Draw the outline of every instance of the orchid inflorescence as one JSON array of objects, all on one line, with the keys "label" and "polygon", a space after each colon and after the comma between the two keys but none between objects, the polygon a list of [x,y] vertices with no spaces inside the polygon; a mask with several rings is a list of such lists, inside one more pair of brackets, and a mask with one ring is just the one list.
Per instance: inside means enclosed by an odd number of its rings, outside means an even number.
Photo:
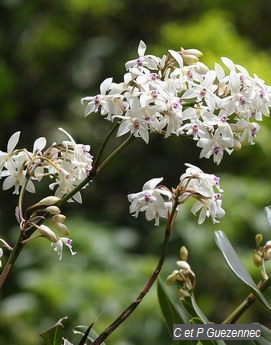
[{"label": "orchid inflorescence", "polygon": [[266,85],[256,74],[252,78],[245,68],[232,62],[229,58],[223,57],[222,61],[228,70],[228,75],[220,64],[216,63],[214,69],[210,70],[205,64],[198,61],[202,53],[195,49],[182,49],[178,51],[170,50],[162,58],[152,55],[145,55],[146,45],[141,41],[138,48],[138,57],[125,63],[127,71],[121,83],[115,83],[112,78],[108,78],[101,83],[99,95],[82,98],[82,103],[86,103],[85,116],[98,111],[110,121],[117,120],[120,124],[117,135],[121,136],[129,132],[136,137],[140,137],[148,144],[151,131],[163,134],[166,138],[173,134],[178,135],[187,135],[197,142],[197,146],[201,149],[200,157],[210,158],[212,156],[215,163],[219,164],[225,151],[230,154],[234,150],[240,150],[242,142],[247,141],[252,144],[260,127],[256,121],[261,121],[263,116],[269,116],[269,109],[271,102],[271,87]]},{"label": "orchid inflorescence", "polygon": [[[127,71],[120,83],[113,82],[113,78],[107,78],[100,84],[100,94],[82,98],[81,102],[86,103],[85,116],[98,111],[107,120],[116,122],[118,126],[117,137],[128,134],[132,137],[138,137],[149,143],[151,133],[158,133],[167,138],[172,135],[190,137],[201,150],[200,157],[212,158],[216,165],[220,163],[225,152],[231,154],[233,150],[239,150],[244,140],[254,145],[254,139],[261,126],[255,121],[262,121],[263,116],[269,116],[269,108],[271,104],[271,87],[256,75],[252,77],[245,68],[232,62],[228,57],[221,58],[225,67],[217,63],[212,71],[199,60],[203,53],[196,49],[169,50],[167,54],[160,57],[146,54],[146,45],[141,40],[138,47],[138,57],[129,61],[125,65]],[[80,191],[92,179],[88,178],[93,167],[93,158],[89,151],[89,145],[77,144],[68,132],[60,128],[68,138],[60,144],[55,143],[46,149],[46,139],[42,137],[36,140],[32,151],[16,148],[21,132],[14,133],[8,141],[7,152],[0,151],[0,178],[4,178],[3,186],[4,190],[14,187],[14,194],[20,194],[16,215],[21,230],[26,232],[31,227],[37,230],[39,236],[49,239],[61,260],[63,243],[73,252],[67,228],[64,224],[65,216],[60,213],[58,203],[63,197],[68,196],[65,201],[73,201],[82,202]],[[145,212],[146,220],[155,220],[155,225],[159,225],[160,218],[168,218],[173,209],[178,210],[180,206],[191,197],[196,200],[191,210],[193,214],[199,213],[198,223],[202,224],[208,216],[215,224],[225,213],[222,207],[222,190],[217,176],[205,173],[194,165],[186,164],[187,168],[185,173],[181,175],[178,187],[170,189],[160,184],[163,178],[153,178],[145,183],[141,192],[129,194],[130,212],[136,218],[140,212]],[[22,207],[22,200],[26,190],[35,193],[35,183],[49,177],[49,187],[55,195],[44,199],[24,211]],[[50,227],[41,223],[50,221]],[[0,257],[4,252],[0,247]],[[51,198],[58,198],[53,203]],[[46,205],[44,200],[51,201]],[[46,218],[41,212],[46,212]],[[24,239],[30,240],[33,236]],[[3,245],[11,250],[8,245]]]},{"label": "orchid inflorescence", "polygon": [[159,225],[159,218],[167,218],[171,211],[173,206],[173,202],[177,202],[178,207],[191,197],[197,200],[191,210],[194,215],[200,210],[198,221],[199,225],[203,223],[206,217],[211,217],[213,223],[218,223],[217,218],[222,218],[225,213],[221,206],[222,205],[221,194],[223,191],[220,187],[218,177],[212,174],[205,173],[197,167],[187,163],[187,168],[185,173],[181,175],[179,186],[171,191],[165,186],[159,184],[163,178],[154,178],[145,183],[141,192],[129,194],[127,199],[131,202],[130,211],[136,218],[140,212],[145,212],[147,220],[155,219],[155,225]]},{"label": "orchid inflorescence", "polygon": [[[30,227],[36,228],[39,234],[32,237],[25,236],[25,241],[41,236],[46,238],[51,241],[54,249],[61,260],[63,243],[67,245],[73,255],[74,253],[71,246],[72,240],[66,237],[70,233],[67,228],[63,223],[66,217],[60,214],[60,210],[57,205],[61,198],[73,190],[88,174],[92,167],[93,158],[89,152],[89,145],[76,144],[73,138],[64,129],[59,129],[69,138],[60,144],[55,143],[45,150],[46,139],[43,137],[37,139],[34,143],[32,151],[16,148],[20,136],[20,132],[14,133],[9,140],[7,146],[7,152],[0,151],[0,178],[5,178],[3,185],[4,190],[14,187],[14,194],[19,194],[22,201],[25,191],[35,193],[35,182],[40,182],[43,178],[48,177],[50,182],[49,189],[54,190],[54,196],[45,197],[37,203],[29,207],[24,212],[21,201],[15,210],[16,217],[20,225],[20,230],[26,233]],[[53,225],[54,231],[49,226],[38,223],[45,218],[41,214],[45,212],[50,216],[46,218]],[[73,201],[82,202],[80,190],[67,201]],[[0,256],[4,255],[1,248]],[[56,232],[63,236],[65,237],[59,237]],[[10,246],[9,250],[13,250]]]}]

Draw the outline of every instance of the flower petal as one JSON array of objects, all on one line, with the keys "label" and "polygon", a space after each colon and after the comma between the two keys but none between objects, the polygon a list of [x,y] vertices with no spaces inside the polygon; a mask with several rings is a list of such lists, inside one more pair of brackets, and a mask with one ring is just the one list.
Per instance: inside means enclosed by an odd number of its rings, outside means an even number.
[{"label": "flower petal", "polygon": [[163,180],[163,177],[159,178],[154,178],[146,182],[143,186],[143,190],[145,190],[154,189],[158,184],[159,183]]},{"label": "flower petal", "polygon": [[143,57],[145,53],[146,49],[146,44],[141,40],[138,47],[138,55],[141,57]]},{"label": "flower petal", "polygon": [[19,140],[20,135],[20,131],[16,132],[10,137],[10,138],[7,145],[7,151],[8,153],[12,153]]},{"label": "flower petal", "polygon": [[46,145],[46,139],[45,137],[41,137],[39,138],[34,142],[33,151],[33,152],[38,151],[39,151],[43,150]]}]

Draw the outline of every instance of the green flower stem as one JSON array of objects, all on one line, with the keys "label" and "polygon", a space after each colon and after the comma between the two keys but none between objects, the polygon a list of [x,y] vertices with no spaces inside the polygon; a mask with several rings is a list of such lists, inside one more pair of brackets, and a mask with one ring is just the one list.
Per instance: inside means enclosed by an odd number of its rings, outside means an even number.
[{"label": "green flower stem", "polygon": [[136,300],[131,303],[117,318],[117,319],[102,332],[97,339],[92,342],[92,345],[98,345],[102,344],[104,340],[120,326],[132,313],[138,306],[149,291],[153,285],[157,278],[163,266],[166,256],[168,246],[170,238],[172,232],[172,228],[176,218],[178,211],[178,196],[177,196],[170,215],[168,219],[167,224],[165,231],[163,246],[160,258],[157,265],[148,281],[140,292]]},{"label": "green flower stem", "polygon": [[114,132],[117,127],[119,127],[119,122],[116,122],[114,126],[112,127],[104,141],[95,159],[95,161],[93,165],[93,167],[98,167],[101,157],[106,147],[106,146]]},{"label": "green flower stem", "polygon": [[[56,205],[60,207],[65,203],[74,195],[83,188],[91,181],[95,178],[98,173],[105,167],[123,150],[131,143],[134,138],[133,136],[129,136],[120,146],[118,146],[116,150],[111,153],[100,165],[96,164],[100,161],[100,157],[96,160],[94,164],[87,177],[70,192],[63,197]],[[101,153],[104,149],[104,148],[98,152]]]},{"label": "green flower stem", "polygon": [[[221,323],[224,324],[234,324],[255,301],[256,299],[255,297],[251,292],[240,305]],[[266,290],[271,284],[271,277],[270,277],[262,283],[259,287],[259,290],[262,292]]]},{"label": "green flower stem", "polygon": [[111,154],[97,167],[97,171],[94,172],[97,173],[99,172],[108,165],[111,161],[116,156],[128,146],[135,138],[133,135],[130,135],[115,151]]}]

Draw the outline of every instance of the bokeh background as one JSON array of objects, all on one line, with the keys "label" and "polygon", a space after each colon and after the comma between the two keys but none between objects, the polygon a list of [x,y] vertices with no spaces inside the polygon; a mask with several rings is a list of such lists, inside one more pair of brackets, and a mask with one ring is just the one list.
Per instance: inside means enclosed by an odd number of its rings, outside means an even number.
[{"label": "bokeh background", "polygon": [[[70,204],[63,207],[78,255],[71,257],[67,250],[60,263],[47,240],[32,241],[24,250],[1,293],[0,310],[0,344],[19,345],[38,345],[43,343],[39,335],[63,316],[67,316],[65,336],[77,343],[70,329],[77,325],[86,325],[97,319],[95,330],[100,333],[137,295],[156,263],[163,239],[163,225],[158,229],[141,218],[135,219],[128,214],[127,193],[139,191],[148,178],[164,176],[169,187],[177,185],[179,177],[184,171],[186,162],[198,165],[205,171],[219,174],[224,191],[224,206],[227,216],[215,227],[210,221],[199,227],[188,206],[183,208],[179,215],[170,246],[169,256],[161,276],[165,277],[174,269],[180,246],[185,244],[189,250],[191,265],[197,275],[197,301],[210,320],[219,323],[236,307],[249,292],[229,270],[214,243],[214,229],[225,231],[245,265],[257,282],[260,278],[259,269],[253,267],[251,260],[255,234],[262,232],[266,240],[271,239],[271,230],[265,218],[264,207],[271,203],[270,173],[271,169],[270,144],[271,119],[265,119],[254,146],[245,145],[241,151],[226,157],[218,167],[206,159],[198,160],[199,150],[187,139],[153,136],[148,147],[142,140],[138,140],[102,173],[89,188],[83,191],[83,205]],[[83,119],[84,108],[80,103],[81,97],[98,94],[101,81],[110,76],[119,82],[125,72],[124,62],[137,56],[137,47],[140,39],[146,43],[150,54],[163,55],[168,49],[197,48],[205,54],[201,60],[210,67],[224,55],[271,83],[271,44],[270,40],[271,0],[136,0],[0,0],[0,149],[5,151],[8,138],[16,131],[21,130],[20,145],[31,149],[35,139],[44,135],[51,142],[63,139],[57,127],[64,127],[78,142],[90,144],[94,156],[111,125],[96,114]],[[129,345],[146,344],[166,345],[170,343],[153,288],[133,316],[108,339],[107,344]],[[0,193],[0,236],[11,243],[16,240],[18,229],[14,216],[17,198],[8,190]],[[243,323],[260,322],[270,327],[270,315],[256,304],[239,321]],[[40,195],[49,195],[46,186],[41,186]],[[30,195],[28,203],[35,202],[36,195]],[[177,302],[177,297],[173,286],[170,291]],[[271,291],[265,297],[271,302]]]}]

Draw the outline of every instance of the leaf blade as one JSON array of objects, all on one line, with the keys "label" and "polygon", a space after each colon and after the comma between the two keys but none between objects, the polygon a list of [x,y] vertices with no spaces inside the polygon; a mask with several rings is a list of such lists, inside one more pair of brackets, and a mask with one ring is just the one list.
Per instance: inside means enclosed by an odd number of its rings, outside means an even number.
[{"label": "leaf blade", "polygon": [[62,344],[63,326],[62,321],[67,319],[67,317],[63,317],[52,327],[46,331],[40,334],[40,336],[44,339],[45,343],[43,344],[48,345],[60,345]]},{"label": "leaf blade", "polygon": [[271,311],[271,307],[270,305],[256,285],[256,284],[248,272],[243,265],[239,257],[233,248],[225,233],[222,231],[215,231],[215,240],[218,247],[222,253],[228,265],[235,275],[249,287],[253,294],[270,313]]}]

